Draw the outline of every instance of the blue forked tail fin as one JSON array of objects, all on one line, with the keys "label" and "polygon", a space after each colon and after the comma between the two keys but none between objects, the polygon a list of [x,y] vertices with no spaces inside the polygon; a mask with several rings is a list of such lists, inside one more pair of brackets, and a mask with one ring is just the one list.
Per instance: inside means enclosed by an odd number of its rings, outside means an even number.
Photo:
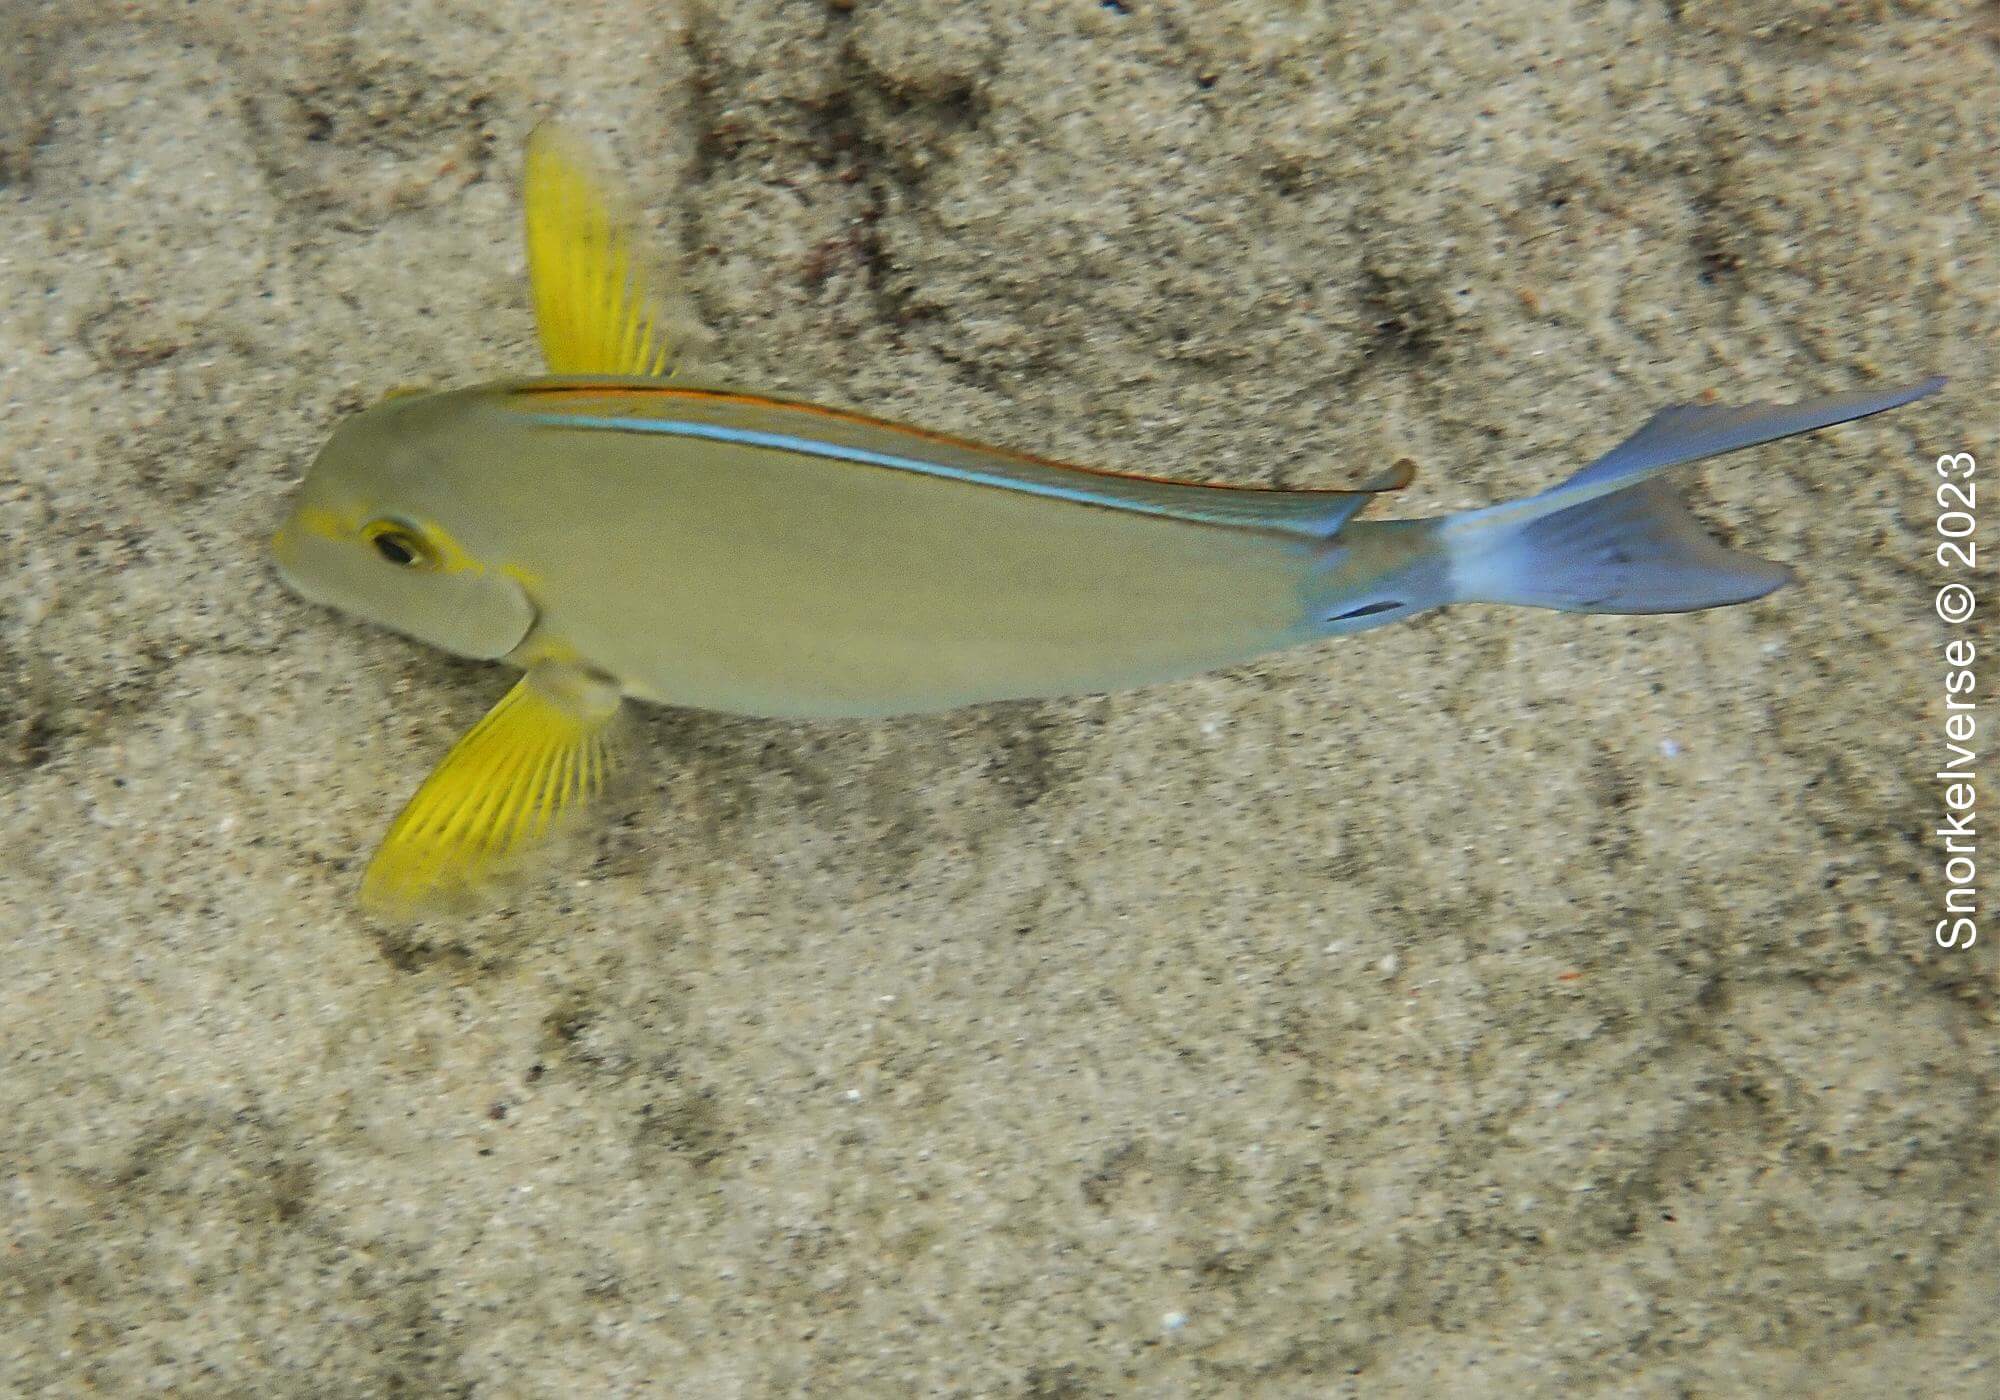
[{"label": "blue forked tail fin", "polygon": [[1523,500],[1454,515],[1437,523],[1449,561],[1450,591],[1457,601],[1498,602],[1570,611],[1632,614],[1691,611],[1749,601],[1776,589],[1791,576],[1786,567],[1725,547],[1708,536],[1701,523],[1657,476],[1668,468],[1886,411],[1933,392],[1945,382],[1937,377],[1897,388],[1840,394],[1796,404],[1740,406],[1680,405],[1659,411],[1635,434],[1558,486]]}]

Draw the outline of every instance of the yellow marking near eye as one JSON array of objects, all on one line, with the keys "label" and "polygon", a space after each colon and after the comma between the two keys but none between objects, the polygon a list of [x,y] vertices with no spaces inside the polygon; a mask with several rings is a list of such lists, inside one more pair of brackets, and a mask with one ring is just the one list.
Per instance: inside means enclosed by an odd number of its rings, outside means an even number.
[{"label": "yellow marking near eye", "polygon": [[420,524],[421,535],[427,546],[436,552],[439,570],[450,573],[484,573],[487,567],[466,550],[458,541],[442,528],[428,522]]},{"label": "yellow marking near eye", "polygon": [[[423,551],[422,566],[428,570],[451,574],[483,574],[487,567],[446,531],[432,523],[405,518],[384,518],[371,521],[360,529],[360,534],[370,542],[386,534],[408,535]],[[317,512],[333,521],[333,527],[327,530],[314,522],[308,522],[311,527],[335,537],[352,533],[352,527],[343,526],[332,512]]]},{"label": "yellow marking near eye", "polygon": [[[417,530],[396,521],[374,521],[362,530],[363,537],[376,546],[385,559],[403,568],[424,572],[434,572],[441,566],[437,554]],[[383,541],[389,541],[389,550],[383,548]]]},{"label": "yellow marking near eye", "polygon": [[325,507],[305,506],[297,510],[293,518],[298,525],[312,533],[328,539],[339,539],[350,535],[355,528],[352,522],[340,514]]}]

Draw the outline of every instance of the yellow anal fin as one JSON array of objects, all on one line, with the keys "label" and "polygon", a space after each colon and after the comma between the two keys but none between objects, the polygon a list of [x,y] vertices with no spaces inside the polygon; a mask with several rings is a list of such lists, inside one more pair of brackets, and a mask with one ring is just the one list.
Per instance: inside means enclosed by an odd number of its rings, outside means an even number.
[{"label": "yellow anal fin", "polygon": [[613,756],[607,733],[620,705],[615,687],[569,666],[543,665],[529,672],[456,744],[397,816],[368,868],[361,887],[362,906],[373,914],[407,916],[474,896],[491,877],[550,835],[561,819],[599,794],[611,770]]},{"label": "yellow anal fin", "polygon": [[546,122],[529,135],[525,157],[524,203],[529,270],[541,344],[550,373],[670,377],[681,352],[670,329],[669,297],[669,282],[660,265],[647,254],[626,201],[597,170],[579,141]]}]

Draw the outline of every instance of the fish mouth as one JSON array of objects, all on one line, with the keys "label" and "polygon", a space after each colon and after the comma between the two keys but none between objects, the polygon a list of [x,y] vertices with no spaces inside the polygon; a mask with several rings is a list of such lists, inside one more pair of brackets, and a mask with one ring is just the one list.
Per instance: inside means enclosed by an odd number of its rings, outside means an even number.
[{"label": "fish mouth", "polygon": [[333,593],[324,587],[316,587],[311,581],[314,571],[305,567],[304,551],[293,522],[288,522],[274,533],[269,544],[273,570],[284,585],[297,596],[313,604],[337,609],[340,605]]},{"label": "fish mouth", "polygon": [[282,582],[293,592],[312,601],[319,602],[324,600],[315,597],[303,584],[295,570],[297,555],[296,539],[289,523],[277,530],[270,539],[270,546],[273,568]]},{"label": "fish mouth", "polygon": [[281,526],[271,537],[269,544],[273,564],[280,577],[289,585],[293,584],[288,563],[294,549],[289,526]]}]

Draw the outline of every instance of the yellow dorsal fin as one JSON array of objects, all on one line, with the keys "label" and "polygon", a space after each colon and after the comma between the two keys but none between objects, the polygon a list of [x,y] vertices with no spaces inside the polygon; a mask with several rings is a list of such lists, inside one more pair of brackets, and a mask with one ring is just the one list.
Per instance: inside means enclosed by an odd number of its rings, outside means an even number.
[{"label": "yellow dorsal fin", "polygon": [[638,235],[628,202],[598,170],[582,143],[555,125],[546,122],[531,133],[526,148],[524,186],[525,230],[532,290],[544,359],[553,374],[604,374],[670,377],[682,353],[675,330],[670,281]]},{"label": "yellow dorsal fin", "polygon": [[614,687],[574,668],[550,663],[531,670],[453,747],[396,818],[362,879],[362,907],[377,915],[406,916],[464,898],[551,834],[562,818],[599,794],[612,768],[608,731],[621,700]]}]

